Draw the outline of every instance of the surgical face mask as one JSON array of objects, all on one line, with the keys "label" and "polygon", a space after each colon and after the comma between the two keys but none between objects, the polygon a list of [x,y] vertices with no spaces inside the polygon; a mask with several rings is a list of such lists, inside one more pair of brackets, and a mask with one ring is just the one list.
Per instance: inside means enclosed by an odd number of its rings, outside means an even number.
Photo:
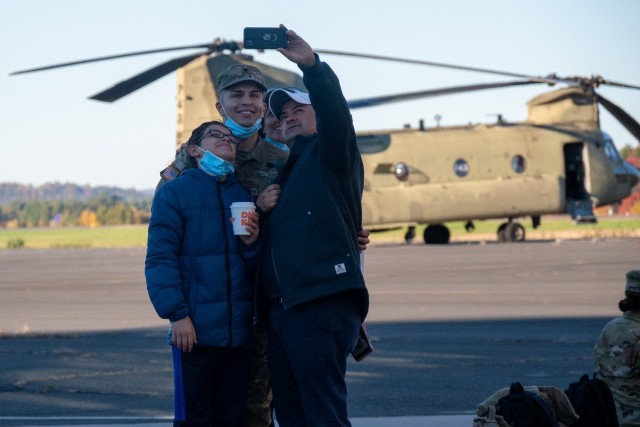
[{"label": "surgical face mask", "polygon": [[219,177],[227,175],[234,172],[233,164],[198,146],[195,146],[205,154],[199,160],[200,168],[206,173],[210,175]]},{"label": "surgical face mask", "polygon": [[231,131],[233,135],[239,138],[243,139],[247,139],[261,129],[262,125],[262,117],[258,118],[253,126],[247,127],[243,126],[235,122],[226,112],[222,106],[222,109],[225,114],[225,119],[224,123]]},{"label": "surgical face mask", "polygon": [[234,136],[242,139],[246,139],[254,134],[261,128],[262,124],[262,118],[258,118],[252,127],[245,127],[238,124],[229,117],[225,118],[225,125],[230,129]]},{"label": "surgical face mask", "polygon": [[268,137],[265,137],[264,140],[266,142],[269,144],[274,146],[282,151],[287,152],[289,152],[289,147],[286,145],[282,143],[276,141]]}]

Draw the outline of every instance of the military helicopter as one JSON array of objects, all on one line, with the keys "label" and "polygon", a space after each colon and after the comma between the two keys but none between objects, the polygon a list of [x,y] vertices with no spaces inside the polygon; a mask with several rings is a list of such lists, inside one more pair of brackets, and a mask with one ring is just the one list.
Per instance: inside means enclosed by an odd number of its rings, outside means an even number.
[{"label": "military helicopter", "polygon": [[[365,182],[363,198],[363,226],[375,232],[395,228],[408,227],[404,240],[412,242],[417,224],[427,224],[423,236],[426,244],[447,244],[451,238],[445,222],[464,221],[466,230],[472,231],[476,220],[506,218],[496,231],[498,240],[504,242],[525,241],[525,229],[516,219],[531,216],[533,229],[540,225],[542,215],[568,213],[576,223],[596,222],[592,208],[618,202],[632,193],[640,180],[640,172],[620,157],[610,137],[600,129],[599,103],[640,141],[640,124],[621,108],[595,91],[601,84],[636,89],[640,87],[596,77],[531,76],[524,74],[426,61],[319,49],[317,53],[416,64],[512,77],[518,80],[451,87],[373,97],[349,101],[350,109],[362,108],[427,97],[531,84],[564,85],[568,87],[541,94],[528,102],[528,120],[512,124],[499,117],[496,123],[426,128],[423,121],[415,128],[358,133],[358,141],[365,169]],[[248,64],[258,67],[264,74],[268,87],[289,86],[304,88],[301,76],[293,72],[257,62],[243,51],[243,43],[216,39],[208,43],[119,54],[16,71],[13,75],[140,55],[188,49],[205,49],[196,53],[166,61],[90,97],[98,101],[113,102],[172,72],[178,71],[176,144],[181,145],[200,123],[219,117],[214,106],[217,100],[216,75],[232,63]]]}]

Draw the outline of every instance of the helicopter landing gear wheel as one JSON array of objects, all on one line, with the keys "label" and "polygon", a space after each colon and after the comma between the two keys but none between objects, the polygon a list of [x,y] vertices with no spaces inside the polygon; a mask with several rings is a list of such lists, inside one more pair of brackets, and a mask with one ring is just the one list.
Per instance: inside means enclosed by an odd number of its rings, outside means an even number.
[{"label": "helicopter landing gear wheel", "polygon": [[502,223],[499,227],[497,231],[497,237],[499,242],[506,242],[506,240],[505,229],[508,224],[509,223]]},{"label": "helicopter landing gear wheel", "polygon": [[405,242],[410,245],[415,237],[415,226],[409,226],[407,231],[404,236]]},{"label": "helicopter landing gear wheel", "polygon": [[498,237],[499,241],[504,242],[521,242],[525,240],[525,231],[524,227],[520,224],[516,222],[509,222],[501,225],[498,230]]},{"label": "helicopter landing gear wheel", "polygon": [[447,227],[441,224],[437,224],[435,225],[430,225],[426,227],[423,236],[424,240],[426,244],[448,244],[450,237],[450,232]]}]

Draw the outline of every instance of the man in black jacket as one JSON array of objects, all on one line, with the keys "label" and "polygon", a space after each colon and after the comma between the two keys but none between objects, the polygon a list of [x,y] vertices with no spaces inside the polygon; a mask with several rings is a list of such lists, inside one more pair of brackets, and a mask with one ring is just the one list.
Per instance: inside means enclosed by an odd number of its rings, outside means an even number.
[{"label": "man in black jacket", "polygon": [[355,346],[359,328],[368,311],[368,296],[359,262],[359,248],[353,236],[358,234],[362,221],[361,199],[364,179],[363,168],[351,116],[337,78],[328,65],[320,61],[309,45],[293,31],[288,31],[289,47],[278,50],[302,70],[304,83],[310,93],[294,89],[280,89],[272,93],[269,102],[272,112],[281,119],[282,129],[291,152],[280,179],[281,193],[277,206],[266,216],[263,227],[264,245],[261,267],[261,301],[269,303],[266,314],[269,328],[268,358],[277,419],[280,426],[351,426],[347,414],[346,364],[349,351]]}]

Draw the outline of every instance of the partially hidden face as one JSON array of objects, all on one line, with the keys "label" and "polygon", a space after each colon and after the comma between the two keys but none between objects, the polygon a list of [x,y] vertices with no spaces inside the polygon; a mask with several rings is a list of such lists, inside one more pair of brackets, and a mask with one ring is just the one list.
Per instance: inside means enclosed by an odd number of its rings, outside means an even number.
[{"label": "partially hidden face", "polygon": [[281,142],[286,142],[282,131],[281,121],[276,118],[270,110],[267,110],[264,119],[264,131],[267,137],[274,141]]}]

